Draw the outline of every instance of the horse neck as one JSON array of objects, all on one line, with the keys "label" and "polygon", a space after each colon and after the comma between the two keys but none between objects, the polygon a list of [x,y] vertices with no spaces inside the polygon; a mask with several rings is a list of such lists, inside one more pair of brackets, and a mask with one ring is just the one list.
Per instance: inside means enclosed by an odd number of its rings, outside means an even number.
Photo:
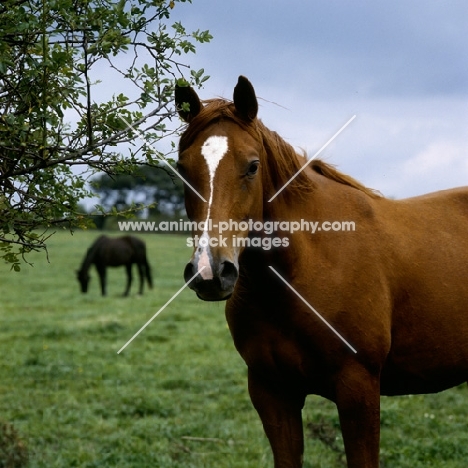
[{"label": "horse neck", "polygon": [[372,212],[374,197],[363,191],[340,182],[323,176],[310,169],[308,175],[310,182],[310,190],[291,189],[287,187],[270,203],[264,199],[263,208],[263,214],[264,220],[298,220],[303,219],[309,221],[337,221],[358,219]]},{"label": "horse neck", "polygon": [[84,260],[83,260],[79,270],[80,273],[86,273],[89,269],[93,262],[93,256],[91,255],[90,254],[89,250],[85,256]]},{"label": "horse neck", "polygon": [[79,271],[82,272],[87,272],[93,263],[95,259],[98,246],[99,242],[99,238],[88,250],[83,260]]},{"label": "horse neck", "polygon": [[[322,202],[322,194],[314,193],[296,193],[286,196],[278,195],[272,202],[268,202],[268,200],[264,200],[263,209],[263,222],[270,222],[277,223],[286,222],[286,223],[307,221],[308,222],[315,222],[323,219],[324,204]],[[289,231],[283,232],[282,226],[278,232],[279,237],[289,237]],[[300,230],[304,229],[301,226]]]}]

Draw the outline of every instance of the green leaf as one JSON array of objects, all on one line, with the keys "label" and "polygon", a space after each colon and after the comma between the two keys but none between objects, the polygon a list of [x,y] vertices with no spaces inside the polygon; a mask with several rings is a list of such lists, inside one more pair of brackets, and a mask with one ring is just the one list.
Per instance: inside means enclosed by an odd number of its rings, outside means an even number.
[{"label": "green leaf", "polygon": [[[0,237],[6,240],[0,246],[2,258],[12,264],[12,270],[19,268],[23,255],[35,248],[43,248],[48,234],[38,234],[38,229],[50,226],[83,226],[83,210],[78,208],[81,201],[90,196],[89,180],[98,172],[130,176],[136,167],[148,163],[157,164],[160,156],[158,148],[167,148],[168,154],[174,150],[174,144],[159,144],[162,139],[172,134],[168,121],[176,114],[166,106],[173,100],[174,80],[179,86],[200,85],[209,78],[202,69],[181,75],[180,71],[190,70],[189,54],[195,53],[197,44],[209,41],[212,36],[206,31],[188,31],[180,21],[170,23],[169,19],[177,3],[192,3],[185,0],[102,0],[98,2],[63,0],[31,0],[27,1],[8,1],[0,16],[0,94],[3,104],[0,119],[0,153],[2,157],[2,174],[9,174],[2,183]],[[129,128],[123,119],[139,128],[137,133]]]}]

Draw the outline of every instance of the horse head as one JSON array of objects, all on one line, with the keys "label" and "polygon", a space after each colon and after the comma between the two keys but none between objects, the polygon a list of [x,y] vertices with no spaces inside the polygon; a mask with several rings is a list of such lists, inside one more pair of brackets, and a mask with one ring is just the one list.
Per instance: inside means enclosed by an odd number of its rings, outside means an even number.
[{"label": "horse head", "polygon": [[189,219],[198,225],[193,230],[193,254],[185,269],[184,276],[187,282],[193,278],[189,285],[201,299],[215,301],[228,299],[233,292],[239,273],[239,257],[244,249],[242,240],[249,236],[248,220],[262,220],[264,189],[262,185],[263,147],[256,123],[258,104],[253,85],[245,78],[240,76],[234,91],[233,102],[218,99],[202,103],[194,90],[189,87],[176,87],[175,99],[179,114],[189,125],[181,138],[179,148],[178,170],[185,180],[185,203]]},{"label": "horse head", "polygon": [[87,293],[90,280],[90,277],[87,271],[81,270],[80,270],[76,272],[77,278],[80,284],[82,294],[83,293]]}]

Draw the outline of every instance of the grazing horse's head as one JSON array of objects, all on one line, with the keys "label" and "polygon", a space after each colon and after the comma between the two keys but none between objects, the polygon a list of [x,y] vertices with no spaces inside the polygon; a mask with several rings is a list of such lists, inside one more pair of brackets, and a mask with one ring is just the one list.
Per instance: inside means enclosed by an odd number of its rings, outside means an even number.
[{"label": "grazing horse's head", "polygon": [[261,220],[263,211],[262,162],[264,150],[256,122],[258,106],[253,87],[246,78],[240,77],[234,92],[234,101],[214,100],[203,105],[191,87],[176,87],[176,104],[180,115],[189,125],[181,139],[179,149],[178,169],[185,180],[185,200],[187,213],[190,220],[199,224],[193,231],[194,253],[184,272],[186,282],[199,272],[190,285],[201,299],[214,301],[228,299],[232,293],[239,274],[238,258],[243,249],[241,239],[248,236],[248,230],[239,230],[242,221]]},{"label": "grazing horse's head", "polygon": [[76,272],[78,281],[79,281],[82,293],[87,293],[90,280],[90,277],[87,271],[81,270],[80,270]]}]

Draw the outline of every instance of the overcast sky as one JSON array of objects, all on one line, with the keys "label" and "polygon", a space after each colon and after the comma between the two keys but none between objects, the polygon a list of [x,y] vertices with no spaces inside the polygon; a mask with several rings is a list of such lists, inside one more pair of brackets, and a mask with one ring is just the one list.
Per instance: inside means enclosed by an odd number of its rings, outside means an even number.
[{"label": "overcast sky", "polygon": [[302,0],[277,1],[273,0],[193,0],[193,4],[176,4],[171,20],[180,20],[189,30],[208,29],[214,37],[211,43],[198,46],[197,53],[183,59],[195,69],[203,68],[211,77],[199,92],[200,98],[231,97],[238,75],[243,74],[250,79],[260,100],[259,118],[293,145],[306,150],[311,157],[352,115],[358,116],[322,155],[325,160],[387,196],[400,198],[468,184],[468,1],[356,1],[342,0],[321,2]]}]

